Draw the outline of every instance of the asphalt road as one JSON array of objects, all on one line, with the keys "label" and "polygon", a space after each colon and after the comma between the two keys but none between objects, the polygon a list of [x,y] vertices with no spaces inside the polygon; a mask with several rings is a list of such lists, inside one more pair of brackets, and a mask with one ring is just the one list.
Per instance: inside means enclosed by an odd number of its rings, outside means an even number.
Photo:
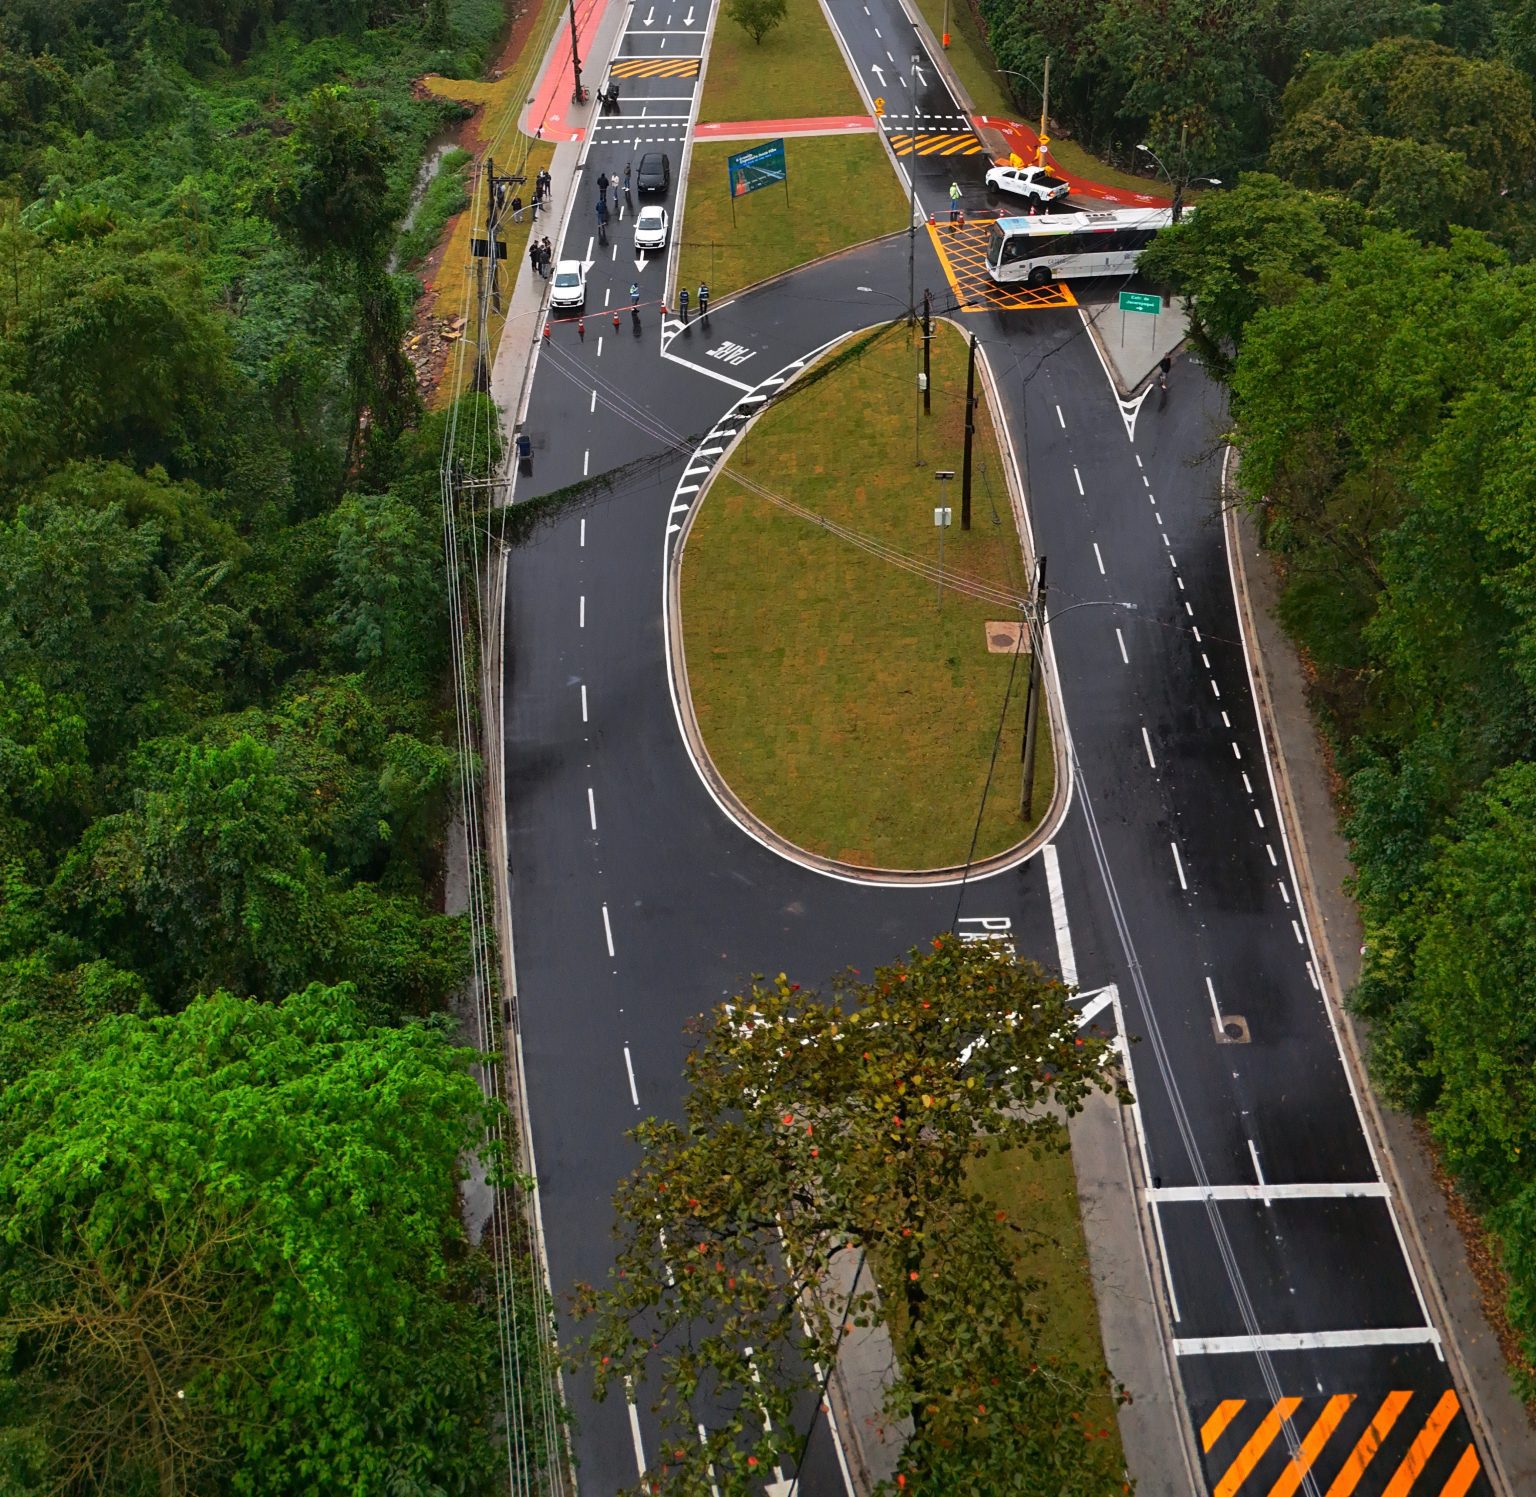
[{"label": "asphalt road", "polygon": [[[622,115],[597,129],[560,254],[591,261],[585,337],[564,321],[541,350],[525,424],[536,450],[516,500],[590,480],[586,490],[509,560],[507,775],[520,1016],[550,1264],[558,1295],[608,1269],[611,1189],[635,1159],[624,1132],[644,1113],[677,1110],[688,1021],[758,972],[790,969],[802,982],[887,959],[955,921],[1004,921],[1018,949],[1053,964],[1064,934],[1084,988],[1115,984],[1130,1044],[1142,1145],[1182,1375],[1212,1490],[1269,1492],[1296,1449],[1315,1462],[1285,1490],[1322,1492],[1353,1468],[1362,1494],[1486,1490],[1465,1464],[1469,1437],[1407,1262],[1318,989],[1254,720],[1215,504],[1220,400],[1193,365],[1180,365],[1166,407],[1143,404],[1130,427],[1075,312],[987,313],[964,319],[984,340],[1026,479],[1037,543],[1049,561],[1051,627],[1075,754],[1073,809],[1058,838],[1068,930],[1059,929],[1040,859],[960,890],[876,889],[826,878],[790,864],[730,824],[708,795],[681,741],[668,689],[663,630],[663,565],[680,516],[707,479],[709,434],[734,432],[752,397],[835,334],[882,320],[906,300],[906,242],[901,237],[821,264],[658,336],[659,264],[638,271],[623,218],[608,249],[592,244],[594,181],[648,148],[669,150],[676,173],[695,82],[664,67],[658,76],[622,76]],[[583,1490],[608,1493],[636,1481],[637,1449],[655,1451],[649,1416],[588,1402],[579,1380],[572,1389]],[[619,54],[639,64],[698,54],[704,21],[674,0],[646,32],[637,6]],[[862,67],[874,42],[910,59],[912,31],[896,5],[836,4],[834,13]],[[807,1496],[844,1489],[825,1441],[813,1445],[800,1486]],[[919,193],[942,210],[954,159],[919,155]],[[938,120],[937,73],[918,68],[917,111]],[[919,284],[943,284],[922,235]],[[639,331],[627,312],[631,280],[643,287]]]}]

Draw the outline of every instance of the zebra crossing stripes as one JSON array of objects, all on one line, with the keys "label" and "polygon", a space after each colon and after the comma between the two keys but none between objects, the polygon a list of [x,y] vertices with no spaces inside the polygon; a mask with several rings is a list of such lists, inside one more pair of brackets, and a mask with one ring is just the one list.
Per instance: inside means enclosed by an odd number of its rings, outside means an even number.
[{"label": "zebra crossing stripes", "polygon": [[661,57],[623,58],[615,60],[611,65],[610,76],[616,78],[697,78],[700,72],[700,60],[698,56],[688,57]]},{"label": "zebra crossing stripes", "polygon": [[888,138],[897,155],[904,156],[915,154],[921,156],[971,156],[981,154],[984,147],[978,137],[972,131],[958,132],[924,133],[920,130],[915,134],[893,129],[887,131]]}]

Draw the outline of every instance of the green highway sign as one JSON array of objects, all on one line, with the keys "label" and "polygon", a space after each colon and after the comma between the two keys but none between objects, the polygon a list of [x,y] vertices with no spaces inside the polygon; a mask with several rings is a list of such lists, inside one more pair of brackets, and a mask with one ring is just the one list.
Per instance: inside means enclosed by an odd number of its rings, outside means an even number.
[{"label": "green highway sign", "polygon": [[1162,302],[1160,295],[1121,291],[1118,300],[1119,310],[1155,314],[1161,312]]}]

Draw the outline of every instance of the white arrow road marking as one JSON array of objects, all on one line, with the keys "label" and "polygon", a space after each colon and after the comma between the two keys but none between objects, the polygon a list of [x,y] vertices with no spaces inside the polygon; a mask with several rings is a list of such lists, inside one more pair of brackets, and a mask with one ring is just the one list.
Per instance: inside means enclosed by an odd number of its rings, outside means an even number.
[{"label": "white arrow road marking", "polygon": [[646,26],[652,25],[654,20],[654,5],[652,5],[649,10],[646,17],[642,19],[642,24]]},{"label": "white arrow road marking", "polygon": [[877,65],[871,63],[870,69],[876,75],[882,89],[886,88],[886,81],[884,77],[883,70]]},{"label": "white arrow road marking", "polygon": [[637,272],[643,272],[649,263],[647,257],[642,254],[637,254],[635,262]]},{"label": "white arrow road marking", "polygon": [[926,78],[920,68],[914,68],[914,73],[920,86],[926,87]]},{"label": "white arrow road marking", "polygon": [[691,5],[683,21],[684,27],[692,26],[694,19],[694,11]]}]

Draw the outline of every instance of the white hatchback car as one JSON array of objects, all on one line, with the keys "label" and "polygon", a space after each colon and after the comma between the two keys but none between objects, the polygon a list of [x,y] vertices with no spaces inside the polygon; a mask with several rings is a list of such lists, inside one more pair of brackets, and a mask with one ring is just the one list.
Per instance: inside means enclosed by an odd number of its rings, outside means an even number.
[{"label": "white hatchback car", "polygon": [[986,184],[990,189],[1045,203],[1066,197],[1070,191],[1070,184],[1039,166],[996,166],[986,173]]},{"label": "white hatchback car", "polygon": [[575,260],[560,260],[556,265],[551,286],[550,307],[582,309],[585,302],[585,269],[582,261]]},{"label": "white hatchback car", "polygon": [[634,224],[634,245],[637,250],[659,251],[667,248],[669,229],[668,211],[660,205],[647,205],[641,208]]}]

